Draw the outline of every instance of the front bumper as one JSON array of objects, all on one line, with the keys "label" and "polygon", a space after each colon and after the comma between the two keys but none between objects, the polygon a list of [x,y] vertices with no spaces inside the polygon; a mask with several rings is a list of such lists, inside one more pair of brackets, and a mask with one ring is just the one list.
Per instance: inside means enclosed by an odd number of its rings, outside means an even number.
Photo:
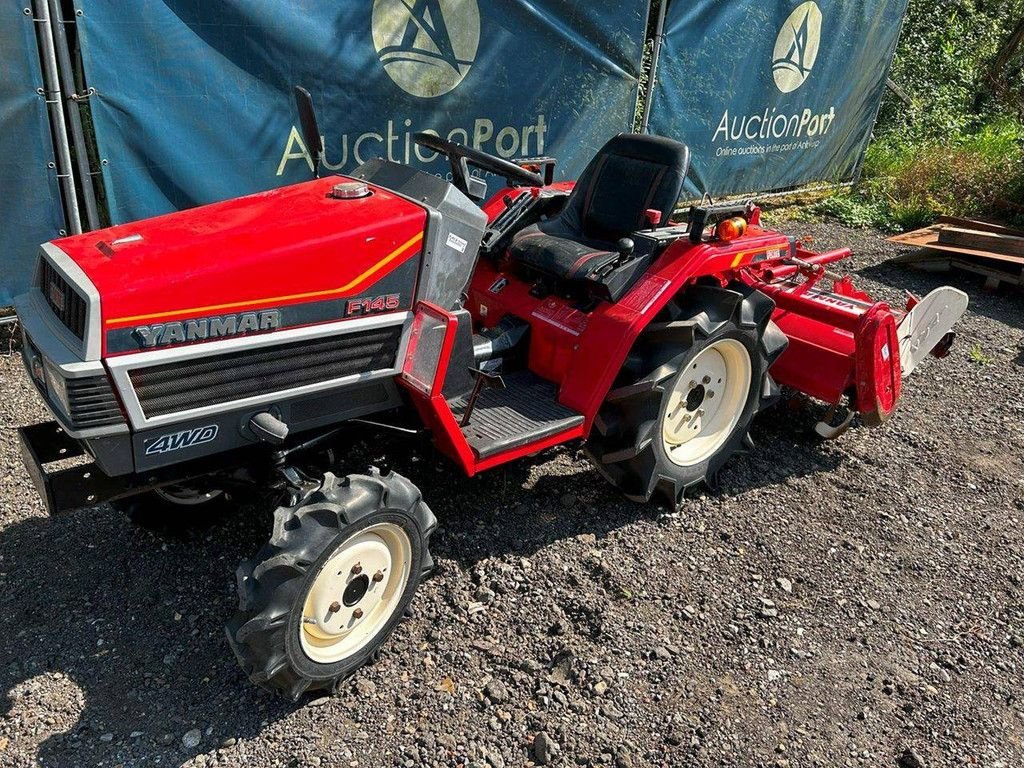
[{"label": "front bumper", "polygon": [[32,480],[49,513],[54,514],[100,503],[124,494],[127,486],[122,479],[109,477],[92,462],[50,471],[46,466],[66,460],[78,458],[87,454],[80,442],[71,437],[55,420],[18,429],[22,458]]},{"label": "front bumper", "polygon": [[152,490],[218,474],[237,473],[241,468],[259,466],[260,459],[267,459],[260,444],[167,466],[143,473],[133,473],[110,476],[94,461],[63,468],[49,466],[63,461],[89,455],[82,442],[70,436],[57,421],[51,421],[18,429],[22,458],[29,474],[49,514],[56,514],[133,496]]},{"label": "front bumper", "polygon": [[128,428],[103,363],[98,360],[84,361],[72,347],[69,332],[60,325],[37,289],[15,298],[15,305],[22,328],[22,355],[28,377],[62,427],[75,438],[85,439],[128,434]]}]

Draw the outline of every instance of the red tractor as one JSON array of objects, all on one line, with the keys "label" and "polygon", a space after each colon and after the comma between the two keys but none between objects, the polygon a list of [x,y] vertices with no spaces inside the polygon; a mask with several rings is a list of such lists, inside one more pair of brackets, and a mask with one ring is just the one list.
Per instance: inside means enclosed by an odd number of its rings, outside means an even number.
[{"label": "red tractor", "polygon": [[[371,160],[348,177],[326,178],[43,244],[32,289],[18,299],[25,367],[56,419],[20,430],[25,461],[51,513],[103,502],[173,515],[213,507],[245,484],[281,494],[269,543],[238,569],[239,610],[226,627],[231,646],[250,680],[292,698],[334,685],[365,662],[390,635],[432,564],[427,542],[437,522],[413,482],[395,473],[314,471],[307,457],[331,441],[343,423],[372,415],[384,426],[400,407],[414,412],[439,449],[469,476],[560,444],[582,440],[598,471],[632,500],[660,497],[673,505],[750,446],[750,422],[786,385],[831,406],[818,431],[834,437],[857,415],[865,425],[881,424],[898,404],[902,380],[927,354],[944,355],[967,296],[944,288],[900,311],[873,300],[830,268],[850,252],[810,253],[791,237],[762,228],[754,204],[699,205],[673,220],[690,161],[687,146],[656,136],[618,134],[603,147],[576,183],[552,183],[554,160],[544,157],[512,163],[427,133],[416,143],[450,160],[451,181],[385,160]],[[486,185],[470,168],[505,178],[508,186],[480,206]],[[315,150],[320,140],[308,100],[299,98],[307,142]],[[46,465],[75,456],[80,463],[55,469]]]}]

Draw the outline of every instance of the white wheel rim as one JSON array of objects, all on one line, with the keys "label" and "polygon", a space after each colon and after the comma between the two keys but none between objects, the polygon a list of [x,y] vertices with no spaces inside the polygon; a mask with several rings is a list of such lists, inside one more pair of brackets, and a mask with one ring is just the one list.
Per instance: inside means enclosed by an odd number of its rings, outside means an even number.
[{"label": "white wheel rim", "polygon": [[752,377],[752,366],[749,353],[741,343],[733,339],[723,339],[709,345],[693,358],[675,380],[662,421],[662,438],[665,451],[671,461],[680,466],[691,466],[706,460],[721,448],[731,435],[741,416],[749,394]]},{"label": "white wheel rim", "polygon": [[358,532],[345,541],[323,565],[313,582],[304,602],[302,619],[299,630],[302,651],[314,662],[325,664],[341,661],[364,648],[393,615],[397,609],[409,579],[412,553],[410,538],[401,527],[392,523],[380,523]]}]

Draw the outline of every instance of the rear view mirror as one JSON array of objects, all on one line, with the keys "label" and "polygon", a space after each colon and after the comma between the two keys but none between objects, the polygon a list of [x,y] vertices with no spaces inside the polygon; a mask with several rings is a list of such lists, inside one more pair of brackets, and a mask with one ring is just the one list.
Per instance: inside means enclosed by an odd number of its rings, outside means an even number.
[{"label": "rear view mirror", "polygon": [[310,92],[301,86],[294,86],[294,96],[304,142],[313,159],[314,175],[319,177],[319,170],[320,162],[323,152],[323,145],[312,99]]}]

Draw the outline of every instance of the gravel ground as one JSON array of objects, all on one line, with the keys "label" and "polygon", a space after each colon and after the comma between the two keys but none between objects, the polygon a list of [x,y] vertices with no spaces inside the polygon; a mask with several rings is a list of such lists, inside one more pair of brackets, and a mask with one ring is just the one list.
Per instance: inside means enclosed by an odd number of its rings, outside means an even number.
[{"label": "gravel ground", "polygon": [[[879,766],[1024,765],[1024,554],[1024,425],[1024,297],[1018,293],[988,294],[968,275],[922,275],[882,263],[896,250],[874,233],[797,222],[786,230],[813,236],[818,249],[852,245],[864,286],[898,304],[904,287],[923,293],[946,279],[970,292],[972,304],[951,359],[929,362],[911,381],[899,412],[880,430],[854,429],[834,444],[812,439],[810,413],[781,409],[761,418],[755,429],[758,451],[729,465],[716,492],[694,499],[679,513],[625,502],[606,486],[575,445],[468,480],[418,445],[373,442],[375,452],[397,455],[393,464],[420,484],[443,525],[432,542],[438,568],[380,659],[348,682],[337,696],[287,705],[249,685],[236,667],[220,627],[235,605],[233,570],[265,537],[264,514],[252,508],[182,539],[135,529],[107,506],[47,518],[18,457],[13,427],[47,416],[12,357],[0,362],[0,662],[0,766],[297,766],[486,765]],[[376,459],[361,442],[354,461]]]}]

